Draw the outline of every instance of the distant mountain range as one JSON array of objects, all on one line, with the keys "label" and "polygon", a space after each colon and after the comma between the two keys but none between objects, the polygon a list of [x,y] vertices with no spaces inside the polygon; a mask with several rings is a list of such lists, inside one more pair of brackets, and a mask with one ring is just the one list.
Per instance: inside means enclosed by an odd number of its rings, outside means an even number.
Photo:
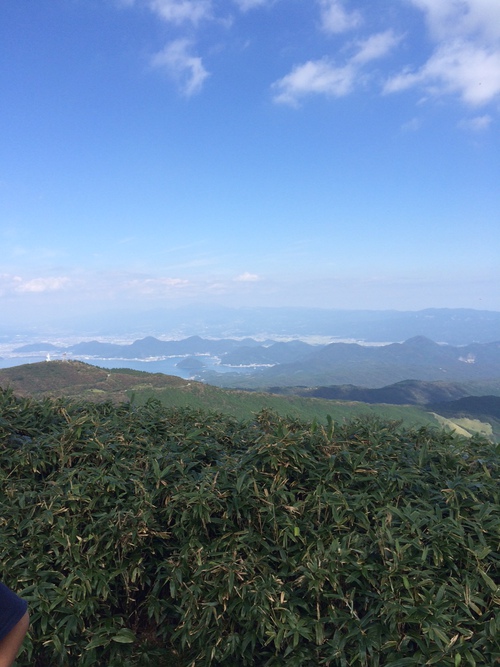
[{"label": "distant mountain range", "polygon": [[215,340],[202,338],[198,336],[192,336],[185,339],[163,341],[151,336],[149,336],[129,344],[119,344],[96,341],[83,342],[69,346],[59,346],[45,342],[20,346],[13,351],[17,353],[37,352],[41,353],[52,352],[63,352],[79,356],[88,356],[111,359],[146,359],[154,357],[182,356],[204,354],[217,356],[226,354],[239,347],[246,347],[259,346],[263,343],[247,338],[242,340],[228,339]]},{"label": "distant mountain range", "polygon": [[[179,341],[162,341],[153,337],[146,337],[127,345],[90,341],[67,347],[59,347],[49,343],[18,347],[15,353],[37,352],[62,353],[79,357],[92,357],[95,361],[101,359],[147,359],[174,356],[190,357],[191,368],[198,373],[197,377],[215,385],[228,387],[257,388],[296,386],[312,387],[349,384],[369,388],[378,388],[406,380],[460,382],[500,378],[500,342],[474,343],[464,346],[439,344],[423,336],[413,337],[402,343],[374,346],[361,345],[356,343],[331,343],[327,345],[312,345],[301,341],[275,342],[271,341],[259,342],[251,338],[214,340],[193,336]],[[217,357],[225,373],[205,370],[201,363],[194,364],[192,359],[202,355]],[[238,372],[238,367],[246,367],[245,375]],[[250,373],[248,367],[256,367]]]},{"label": "distant mountain range", "polygon": [[[352,384],[372,388],[380,387],[410,379],[428,381],[468,381],[494,379],[500,377],[500,342],[467,345],[462,347],[438,344],[422,336],[416,336],[404,342],[380,346],[365,346],[357,344],[335,343],[315,348],[308,353],[303,347],[297,352],[298,357],[294,362],[278,363],[271,367],[241,378],[233,374],[226,374],[217,380],[213,372],[205,378],[210,382],[216,382],[222,386],[235,386],[239,384],[242,388],[282,386],[315,386]],[[231,353],[230,359],[234,362],[235,356],[244,364],[243,349]],[[258,352],[258,348],[254,348],[246,359],[254,359]]]}]

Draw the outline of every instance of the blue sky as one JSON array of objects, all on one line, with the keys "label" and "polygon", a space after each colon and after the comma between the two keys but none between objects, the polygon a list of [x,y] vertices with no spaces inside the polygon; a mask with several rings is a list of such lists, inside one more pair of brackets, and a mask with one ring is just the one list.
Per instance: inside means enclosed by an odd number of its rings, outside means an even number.
[{"label": "blue sky", "polygon": [[0,119],[2,134],[0,153],[0,304],[4,320],[16,321],[109,311],[117,307],[130,309],[131,316],[145,309],[201,303],[234,306],[316,306],[330,308],[415,310],[428,307],[467,307],[500,311],[500,7],[497,0],[241,0],[4,0],[0,6]]}]

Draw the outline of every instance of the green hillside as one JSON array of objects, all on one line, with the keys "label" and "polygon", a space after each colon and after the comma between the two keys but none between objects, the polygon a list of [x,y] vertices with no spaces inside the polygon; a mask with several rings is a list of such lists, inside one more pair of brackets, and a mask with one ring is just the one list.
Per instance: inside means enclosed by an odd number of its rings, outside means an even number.
[{"label": "green hillside", "polygon": [[125,369],[104,369],[78,361],[51,361],[26,364],[0,370],[0,387],[11,388],[19,395],[42,397],[60,397],[102,400],[103,399],[119,402],[128,399],[127,391],[139,387],[182,387],[188,383],[180,378],[159,373],[149,373]]},{"label": "green hillside", "polygon": [[0,370],[0,387],[11,388],[17,395],[40,397],[62,397],[81,400],[122,402],[131,400],[135,405],[142,405],[152,399],[160,401],[165,407],[186,407],[222,413],[241,419],[247,419],[263,409],[269,409],[283,416],[308,420],[317,419],[323,422],[329,415],[337,421],[363,415],[377,416],[384,419],[402,421],[407,425],[422,426],[439,426],[434,416],[417,407],[411,406],[369,405],[357,402],[321,400],[294,396],[278,396],[264,393],[227,390],[200,383],[158,373],[154,374],[125,369],[103,369],[77,361],[52,361],[25,365]]},{"label": "green hillside", "polygon": [[[325,423],[330,418],[339,422],[359,417],[370,417],[399,422],[409,427],[447,427],[469,436],[476,432],[500,441],[500,424],[493,414],[470,415],[474,418],[459,424],[456,420],[468,415],[456,413],[444,403],[437,406],[390,404],[390,398],[401,403],[401,395],[407,396],[410,403],[415,392],[400,391],[412,383],[401,383],[380,391],[381,403],[362,402],[367,390],[351,387],[349,392],[360,397],[356,400],[337,400],[310,397],[310,390],[286,389],[279,393],[225,389],[160,373],[151,373],[126,369],[104,369],[77,361],[53,361],[29,364],[0,370],[0,387],[12,389],[17,395],[41,398],[61,398],[99,402],[109,401],[113,403],[130,402],[139,407],[154,399],[166,407],[199,409],[231,416],[237,419],[249,419],[262,410],[270,410],[284,417]],[[426,383],[417,383],[420,395]],[[456,393],[461,385],[449,385]],[[317,388],[320,394],[328,388]]]},{"label": "green hillside", "polygon": [[415,406],[369,405],[364,403],[301,398],[296,396],[282,397],[265,393],[223,390],[216,387],[196,383],[187,388],[141,388],[131,393],[133,403],[141,405],[153,398],[158,400],[164,405],[170,407],[184,407],[197,408],[230,415],[240,419],[246,419],[265,408],[286,417],[310,420],[316,419],[323,421],[329,416],[336,420],[348,419],[361,416],[372,416],[390,420],[401,421],[408,425],[419,426],[437,426],[434,416]]}]

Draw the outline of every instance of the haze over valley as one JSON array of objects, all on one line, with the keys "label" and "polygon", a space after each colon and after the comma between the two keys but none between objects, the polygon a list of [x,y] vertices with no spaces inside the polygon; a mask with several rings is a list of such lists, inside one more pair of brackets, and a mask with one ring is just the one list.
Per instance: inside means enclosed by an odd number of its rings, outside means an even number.
[{"label": "haze over valley", "polygon": [[[358,382],[364,365],[368,382],[370,362],[399,365],[399,377],[391,377],[389,368],[383,379],[393,381],[412,377],[422,379],[442,379],[426,375],[449,373],[448,363],[455,363],[452,373],[462,378],[484,377],[497,372],[494,359],[494,345],[500,338],[500,313],[489,311],[438,309],[411,312],[391,311],[338,311],[322,309],[243,309],[209,310],[185,309],[156,315],[154,332],[170,327],[169,334],[142,335],[122,329],[113,335],[108,332],[94,333],[95,337],[81,336],[74,332],[29,331],[15,335],[3,332],[0,349],[1,365],[6,366],[49,358],[74,358],[116,367],[121,362],[135,362],[137,369],[149,365],[149,370],[172,373],[187,377],[197,368],[201,373],[212,370],[248,372],[252,369],[270,369],[266,377],[271,378],[288,364],[300,364],[287,373],[317,372],[320,367],[328,374],[328,366],[358,365],[359,370],[352,369],[353,376],[348,378],[342,370],[341,382]],[[147,320],[137,326],[147,328]]]}]

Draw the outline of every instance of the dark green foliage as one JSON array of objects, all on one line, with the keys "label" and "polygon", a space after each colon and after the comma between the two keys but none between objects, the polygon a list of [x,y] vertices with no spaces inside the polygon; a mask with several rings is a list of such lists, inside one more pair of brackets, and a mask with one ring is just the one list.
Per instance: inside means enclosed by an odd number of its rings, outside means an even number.
[{"label": "dark green foliage", "polygon": [[377,667],[491,665],[500,660],[499,447],[478,439],[466,440],[425,428],[406,432],[395,424],[369,420],[321,424],[281,418],[265,410],[245,424],[216,413],[166,408],[153,400],[142,406],[21,400],[9,392],[0,392],[1,509],[0,520],[0,577],[30,600],[32,632],[18,663],[22,667],[117,665],[168,667]]},{"label": "dark green foliage", "polygon": [[463,414],[472,418],[477,417],[485,418],[492,417],[500,421],[500,397],[496,396],[467,396],[454,401],[450,401],[443,404],[435,404],[431,405],[431,409],[435,409],[438,405],[444,415],[452,415]]}]

